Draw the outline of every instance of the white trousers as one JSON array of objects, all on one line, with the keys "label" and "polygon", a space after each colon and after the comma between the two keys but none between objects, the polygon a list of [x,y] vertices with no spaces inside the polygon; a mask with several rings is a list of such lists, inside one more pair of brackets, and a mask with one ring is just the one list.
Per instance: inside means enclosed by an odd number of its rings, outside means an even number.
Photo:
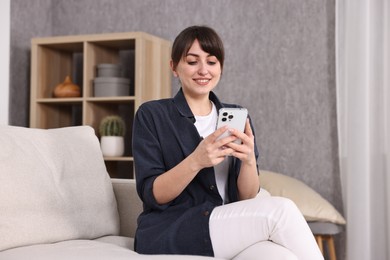
[{"label": "white trousers", "polygon": [[[245,249],[263,241],[271,241],[289,250],[300,260],[317,260],[324,259],[321,253],[313,235],[308,225],[300,211],[292,201],[288,199],[280,197],[262,196],[257,196],[256,198],[237,202],[217,207],[213,210],[209,221],[210,235],[215,257],[227,259],[231,259]],[[265,254],[263,259],[269,259]]]}]

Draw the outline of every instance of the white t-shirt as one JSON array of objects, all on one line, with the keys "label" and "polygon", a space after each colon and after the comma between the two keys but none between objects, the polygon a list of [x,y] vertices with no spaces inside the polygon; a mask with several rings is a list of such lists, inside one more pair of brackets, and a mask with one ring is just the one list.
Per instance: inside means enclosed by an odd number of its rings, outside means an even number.
[{"label": "white t-shirt", "polygon": [[[212,110],[210,114],[205,116],[195,116],[196,121],[194,126],[197,128],[199,135],[205,138],[215,131],[218,115],[216,107],[212,102]],[[219,165],[214,166],[215,176],[217,186],[219,193],[222,198],[224,203],[228,202],[227,190],[228,168],[229,167],[228,158],[226,157]]]}]

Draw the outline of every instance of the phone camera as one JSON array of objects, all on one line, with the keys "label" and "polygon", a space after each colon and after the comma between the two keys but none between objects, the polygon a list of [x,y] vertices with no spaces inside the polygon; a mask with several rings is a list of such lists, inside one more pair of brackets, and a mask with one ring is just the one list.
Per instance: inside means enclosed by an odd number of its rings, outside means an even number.
[{"label": "phone camera", "polygon": [[231,119],[233,118],[233,115],[229,115],[228,118]]},{"label": "phone camera", "polygon": [[224,122],[228,119],[225,117],[223,117],[222,120]]},{"label": "phone camera", "polygon": [[223,116],[227,116],[228,114],[229,113],[225,112],[224,111]]}]

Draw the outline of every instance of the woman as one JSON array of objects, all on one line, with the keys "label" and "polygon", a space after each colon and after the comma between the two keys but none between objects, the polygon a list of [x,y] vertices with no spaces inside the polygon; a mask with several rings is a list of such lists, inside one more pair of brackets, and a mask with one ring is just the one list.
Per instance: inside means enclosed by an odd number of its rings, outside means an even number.
[{"label": "woman", "polygon": [[[212,91],[217,86],[222,73],[224,61],[224,48],[221,40],[213,29],[203,26],[192,26],[182,31],[175,40],[172,47],[171,66],[174,76],[179,78],[182,87],[173,98],[147,102],[140,106],[135,117],[133,131],[133,152],[138,193],[144,205],[144,210],[138,220],[135,247],[137,252],[147,254],[185,254],[213,256],[230,259],[247,247],[260,241],[271,240],[289,249],[301,259],[322,259],[321,254],[303,217],[291,201],[281,198],[255,198],[260,188],[259,183],[257,163],[258,153],[250,120],[247,120],[244,132],[225,127],[215,130],[219,108],[240,106],[222,103]],[[231,135],[221,139],[217,138],[228,130]],[[241,144],[233,143],[237,138],[241,139]]]}]

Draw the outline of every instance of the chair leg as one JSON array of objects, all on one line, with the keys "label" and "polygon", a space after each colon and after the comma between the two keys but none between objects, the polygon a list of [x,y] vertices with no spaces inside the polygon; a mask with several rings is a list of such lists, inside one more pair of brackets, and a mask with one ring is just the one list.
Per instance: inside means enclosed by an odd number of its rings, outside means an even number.
[{"label": "chair leg", "polygon": [[315,235],[315,240],[316,238],[317,243],[322,254],[324,253],[323,250],[323,243],[322,236],[320,235]]},{"label": "chair leg", "polygon": [[327,245],[329,260],[337,260],[336,257],[334,242],[334,239],[332,235],[315,235],[315,238],[321,252],[324,256],[324,251],[323,242],[326,241]]},{"label": "chair leg", "polygon": [[336,256],[334,242],[333,236],[327,236],[327,242],[329,253],[330,260],[336,260]]}]

